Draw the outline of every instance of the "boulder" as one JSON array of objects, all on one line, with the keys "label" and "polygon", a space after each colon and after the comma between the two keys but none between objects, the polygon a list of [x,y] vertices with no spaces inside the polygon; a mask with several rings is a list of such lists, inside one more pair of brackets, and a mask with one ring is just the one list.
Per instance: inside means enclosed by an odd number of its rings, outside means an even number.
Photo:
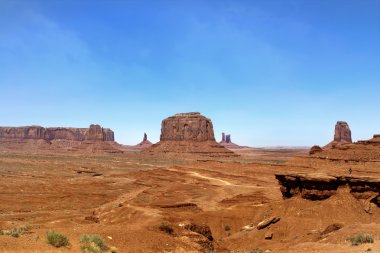
[{"label": "boulder", "polygon": [[278,217],[273,216],[273,217],[268,218],[264,220],[257,224],[256,228],[259,230],[260,230],[267,227],[272,224],[276,223],[281,219]]},{"label": "boulder", "polygon": [[264,236],[265,240],[272,240],[273,236],[273,232],[266,232],[265,237]]},{"label": "boulder", "polygon": [[332,223],[334,224],[330,224],[329,227],[328,225],[324,231],[322,231],[321,236],[324,236],[340,229],[343,227],[343,224],[337,223]]}]

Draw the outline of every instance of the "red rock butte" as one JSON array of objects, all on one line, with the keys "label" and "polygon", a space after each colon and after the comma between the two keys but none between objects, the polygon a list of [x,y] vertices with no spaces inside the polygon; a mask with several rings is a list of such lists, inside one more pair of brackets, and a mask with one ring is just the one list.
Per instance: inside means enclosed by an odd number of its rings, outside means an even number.
[{"label": "red rock butte", "polygon": [[336,125],[335,126],[334,138],[333,141],[326,145],[326,147],[334,147],[334,146],[343,144],[352,143],[351,132],[351,131],[347,122],[343,121],[337,121]]},{"label": "red rock butte", "polygon": [[0,137],[1,149],[7,150],[11,149],[28,150],[44,150],[67,151],[105,152],[120,153],[119,146],[114,140],[114,133],[111,129],[103,128],[99,125],[92,124],[87,128],[81,128],[51,127],[47,128],[40,126],[8,127],[0,127]]},{"label": "red rock butte", "polygon": [[114,141],[114,133],[111,129],[103,128],[99,125],[92,124],[89,128],[72,128],[54,127],[46,128],[39,126],[12,127],[0,127],[0,138],[13,139],[41,139],[50,141],[59,139],[62,140],[83,141],[88,140]]},{"label": "red rock butte", "polygon": [[223,131],[222,134],[222,139],[220,143],[219,141],[219,144],[227,148],[228,149],[238,149],[243,148],[243,147],[236,144],[232,142],[231,137],[231,135],[229,134],[226,135]]},{"label": "red rock butte", "polygon": [[215,141],[213,126],[211,120],[203,116],[198,112],[193,112],[191,113],[184,113],[176,114],[163,120],[162,123],[160,141]]},{"label": "red rock butte", "polygon": [[213,126],[212,121],[198,112],[193,112],[189,113],[182,113],[176,114],[163,120],[161,128],[160,142],[145,150],[151,154],[158,153],[191,153],[206,156],[235,156],[235,154],[222,146],[215,141]]}]

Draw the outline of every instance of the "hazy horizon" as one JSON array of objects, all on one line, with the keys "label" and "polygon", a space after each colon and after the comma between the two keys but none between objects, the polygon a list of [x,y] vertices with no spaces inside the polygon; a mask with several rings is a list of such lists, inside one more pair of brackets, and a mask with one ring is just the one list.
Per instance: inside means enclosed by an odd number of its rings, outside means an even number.
[{"label": "hazy horizon", "polygon": [[220,140],[222,131],[231,135],[234,143],[255,147],[270,146],[300,146],[325,145],[333,139],[335,123],[340,120],[348,121],[354,141],[370,138],[380,132],[379,102],[380,84],[380,1],[337,0],[333,1],[274,0],[268,1],[146,1],[38,1],[0,0],[0,77],[1,99],[0,126],[40,125],[46,127],[87,127],[93,123],[114,130],[117,142],[130,145],[140,142],[145,131],[152,142],[158,142],[162,120],[177,113],[198,111],[212,120],[216,139]]}]

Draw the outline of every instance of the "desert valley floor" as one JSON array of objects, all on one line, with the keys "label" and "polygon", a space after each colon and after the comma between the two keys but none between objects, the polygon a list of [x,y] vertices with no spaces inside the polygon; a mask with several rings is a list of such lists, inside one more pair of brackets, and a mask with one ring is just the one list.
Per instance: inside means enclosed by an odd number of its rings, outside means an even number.
[{"label": "desert valley floor", "polygon": [[[241,149],[234,151],[240,156],[225,158],[191,158],[156,157],[132,151],[121,154],[94,154],[62,153],[1,151],[0,159],[0,231],[28,225],[28,232],[16,238],[0,234],[0,252],[81,252],[79,238],[81,234],[100,234],[109,246],[117,248],[117,252],[308,252],[380,252],[380,208],[371,202],[357,199],[353,197],[348,186],[342,186],[329,198],[311,200],[296,194],[290,198],[283,198],[280,185],[275,175],[287,173],[312,173],[315,179],[319,174],[348,176],[348,168],[352,168],[352,177],[369,177],[374,180],[380,176],[380,162],[378,150],[363,158],[355,149],[352,155],[347,156],[347,147],[309,156],[308,150],[270,149]],[[70,247],[55,248],[46,243],[45,233],[52,229],[67,235],[70,241]],[[375,237],[374,243],[354,246],[346,239],[359,233],[369,233]],[[255,228],[257,224],[271,216],[280,220],[262,229]],[[160,230],[160,226],[164,222],[175,230],[170,234]]]}]

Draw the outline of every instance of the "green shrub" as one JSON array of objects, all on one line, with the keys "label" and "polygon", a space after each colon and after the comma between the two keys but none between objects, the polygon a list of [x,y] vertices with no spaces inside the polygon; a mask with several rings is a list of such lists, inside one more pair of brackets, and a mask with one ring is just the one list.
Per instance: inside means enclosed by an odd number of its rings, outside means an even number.
[{"label": "green shrub", "polygon": [[46,235],[47,242],[53,246],[59,248],[57,247],[61,247],[68,246],[69,245],[69,241],[67,237],[64,235],[60,233],[56,232],[52,230],[51,230],[47,232]]},{"label": "green shrub", "polygon": [[89,235],[85,234],[80,237],[80,241],[83,245],[81,247],[82,252],[85,253],[100,253],[105,251],[108,250],[108,247],[104,241],[101,236],[95,234],[93,235]]},{"label": "green shrub", "polygon": [[170,224],[163,222],[162,222],[159,227],[160,230],[169,234],[172,234],[174,230]]},{"label": "green shrub", "polygon": [[374,243],[374,239],[372,235],[366,233],[362,233],[349,238],[347,239],[352,242],[350,243],[354,246],[355,246],[366,243]]},{"label": "green shrub", "polygon": [[17,238],[21,235],[22,235],[28,232],[31,229],[27,226],[22,226],[18,228],[14,228],[10,230],[0,230],[0,235],[6,235],[11,236]]},{"label": "green shrub", "polygon": [[230,231],[231,229],[230,225],[229,224],[225,224],[224,227],[225,232],[226,231]]}]

